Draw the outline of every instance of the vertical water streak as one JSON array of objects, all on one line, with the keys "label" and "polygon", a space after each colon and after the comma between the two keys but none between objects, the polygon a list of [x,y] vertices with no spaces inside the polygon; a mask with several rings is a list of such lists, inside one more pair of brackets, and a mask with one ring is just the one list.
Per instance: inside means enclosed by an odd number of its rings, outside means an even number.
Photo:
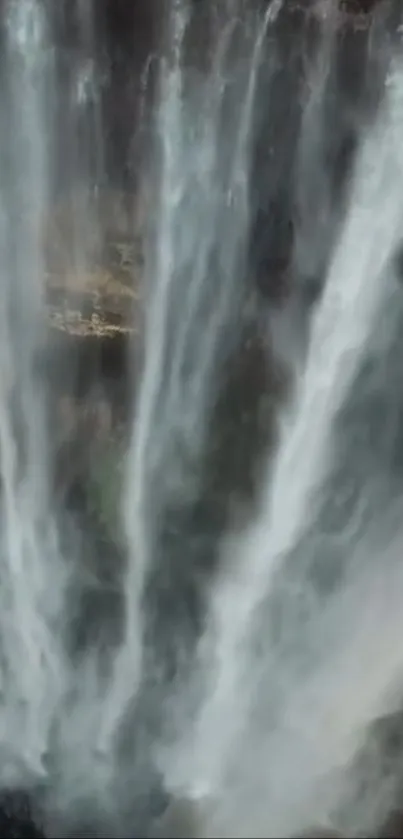
[{"label": "vertical water streak", "polygon": [[[160,157],[160,181],[158,185],[155,238],[151,237],[153,251],[146,260],[146,289],[145,363],[135,416],[125,500],[125,516],[130,556],[126,586],[127,606],[126,640],[117,669],[110,717],[106,727],[111,732],[124,707],[137,690],[142,668],[142,599],[145,581],[154,563],[159,539],[161,519],[169,508],[188,500],[195,493],[208,424],[219,380],[219,365],[226,339],[237,321],[241,299],[241,285],[245,275],[249,217],[249,170],[257,79],[266,32],[279,13],[281,1],[271,2],[262,20],[247,14],[238,20],[234,4],[213,35],[213,63],[205,75],[183,65],[187,33],[192,22],[188,3],[176,1],[172,5],[168,25],[168,59],[162,63],[157,122]],[[235,28],[242,29],[242,54],[240,64],[235,66],[231,54]]]},{"label": "vertical water streak", "polygon": [[85,174],[90,182],[89,187],[96,191],[101,187],[105,174],[104,150],[103,145],[103,127],[100,88],[103,81],[97,61],[101,44],[99,35],[100,27],[98,21],[100,15],[99,8],[97,13],[94,0],[78,0],[77,10],[82,51],[82,64],[77,76],[76,85],[76,107],[87,107],[87,125],[85,146],[82,150],[86,161],[86,169]]},{"label": "vertical water streak", "polygon": [[323,269],[335,230],[330,183],[331,172],[326,164],[326,154],[327,150],[325,138],[328,99],[334,95],[334,78],[337,41],[337,7],[330,1],[324,14],[324,22],[319,35],[319,44],[313,59],[305,69],[304,80],[304,103],[300,134],[298,141],[298,157],[296,177],[296,196],[298,208],[298,220],[294,250],[294,259],[297,271],[305,278],[315,278]]},{"label": "vertical water streak", "polygon": [[49,188],[49,159],[52,154],[50,113],[46,110],[52,94],[52,59],[46,25],[45,6],[37,0],[10,0],[6,7],[5,49],[2,56],[3,94],[0,134],[1,169],[0,174],[0,349],[1,365],[0,388],[0,433],[2,538],[0,547],[1,605],[1,688],[0,717],[1,783],[21,782],[26,774],[44,774],[49,735],[57,705],[65,685],[65,676],[62,639],[65,573],[59,552],[50,494],[47,437],[46,394],[37,369],[37,353],[42,344],[45,326],[43,304],[44,270],[42,248],[42,224],[48,212]]},{"label": "vertical water streak", "polygon": [[[100,65],[101,49],[100,33],[102,20],[99,6],[91,0],[74,0],[74,9],[77,25],[77,41],[73,52],[74,60],[69,55],[69,65],[65,67],[66,105],[61,115],[62,135],[61,141],[62,157],[58,162],[62,175],[61,205],[65,214],[59,234],[66,237],[65,248],[66,269],[79,288],[84,286],[87,274],[94,271],[94,255],[99,253],[102,234],[98,209],[98,199],[105,182],[105,165],[102,99],[103,69]],[[66,14],[61,5],[61,15]]]},{"label": "vertical water streak", "polygon": [[168,302],[175,257],[171,221],[178,188],[177,179],[181,119],[182,79],[181,65],[183,42],[187,23],[188,9],[186,0],[174,0],[171,13],[168,18],[170,55],[167,63],[161,69],[161,133],[163,157],[158,213],[158,231],[155,262],[154,297],[146,312],[145,349],[146,366],[142,376],[141,389],[134,422],[133,437],[129,455],[127,486],[125,497],[125,525],[128,537],[129,557],[126,586],[126,616],[125,637],[122,648],[115,663],[113,681],[99,738],[100,752],[110,753],[110,744],[129,702],[136,696],[142,676],[143,646],[143,625],[142,600],[146,575],[151,561],[156,530],[150,495],[149,469],[150,439],[154,426],[155,403],[161,383],[163,368]]},{"label": "vertical water streak", "polygon": [[[210,330],[213,335],[218,331],[225,311],[230,307],[227,295],[237,293],[227,278],[236,276],[238,264],[246,250],[248,240],[250,213],[250,172],[251,152],[254,135],[254,122],[258,77],[267,31],[275,21],[282,7],[282,1],[270,3],[263,17],[257,16],[253,28],[253,35],[247,47],[245,83],[242,92],[242,103],[236,123],[233,127],[231,140],[227,137],[213,136],[213,155],[215,143],[224,142],[224,150],[232,148],[232,154],[228,150],[229,162],[228,190],[225,198],[233,207],[233,213],[228,215],[228,226],[224,227],[223,239],[220,243],[219,279],[222,284],[217,303],[215,329]],[[195,368],[193,372],[193,403],[200,414],[200,407],[196,397],[196,389],[212,376],[214,355],[211,351],[211,332],[201,327],[200,341],[195,343]],[[173,696],[173,703],[179,711],[174,712],[178,725],[178,736],[186,751],[193,748],[193,739],[189,732],[186,708],[188,698]],[[177,784],[175,764],[177,743],[166,748],[162,745],[159,756],[168,788]],[[208,267],[207,262],[202,265],[202,272],[193,277],[196,281],[194,287],[190,284],[189,300],[194,306]],[[191,308],[184,312],[189,316],[183,321],[181,350],[185,348],[186,327],[190,329],[193,321],[189,318]],[[211,168],[211,178],[207,183],[210,194],[214,194],[215,186],[214,179],[217,175],[216,168]],[[176,405],[180,404],[179,375],[174,392]],[[195,411],[191,416],[191,426],[197,426],[198,419]],[[215,226],[210,231],[212,245],[217,234]],[[192,677],[190,695],[194,690]],[[208,754],[203,746],[203,758]],[[214,748],[210,754],[213,760]],[[217,81],[212,90],[217,89]]]},{"label": "vertical water streak", "polygon": [[[206,135],[200,143],[200,159],[196,165],[203,177],[199,185],[206,190],[205,199],[208,207],[208,193],[213,196],[217,190],[218,178],[217,149],[220,144],[227,146],[230,163],[225,200],[230,211],[221,210],[227,221],[221,234],[222,242],[219,246],[219,258],[217,284],[217,295],[209,329],[200,329],[198,336],[192,335],[192,331],[209,270],[209,258],[217,236],[217,225],[210,223],[209,234],[189,279],[186,305],[184,303],[170,376],[168,416],[178,413],[178,405],[183,404],[182,413],[186,415],[189,429],[197,429],[199,438],[206,423],[205,414],[200,408],[210,384],[220,328],[231,305],[231,298],[236,298],[235,280],[244,261],[249,231],[250,197],[250,164],[251,144],[254,138],[254,121],[257,82],[267,28],[277,19],[283,0],[275,0],[269,4],[262,21],[258,18],[253,28],[251,55],[247,57],[248,67],[242,93],[241,105],[231,141],[225,133],[223,138],[218,132],[220,116],[220,101],[225,83],[223,79],[225,57],[230,46],[233,29],[239,22],[232,17],[217,41],[215,61],[207,95],[207,104]],[[184,392],[181,374],[185,358],[189,366],[189,354],[194,359],[188,376],[192,383],[190,393]]]}]

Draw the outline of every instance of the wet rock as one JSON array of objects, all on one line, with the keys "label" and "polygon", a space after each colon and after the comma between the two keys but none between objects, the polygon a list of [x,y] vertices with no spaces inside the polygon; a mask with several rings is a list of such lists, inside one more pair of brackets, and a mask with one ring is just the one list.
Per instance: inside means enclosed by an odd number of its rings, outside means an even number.
[{"label": "wet rock", "polygon": [[403,815],[402,811],[397,810],[390,814],[390,815],[383,826],[379,834],[379,839],[401,839],[403,836]]},{"label": "wet rock", "polygon": [[110,191],[96,195],[73,192],[60,201],[53,209],[45,225],[44,243],[46,272],[46,298],[49,321],[54,328],[74,335],[111,336],[133,331],[136,310],[135,305],[140,292],[142,265],[142,231],[144,224],[140,199],[132,195]]},{"label": "wet rock", "polygon": [[13,790],[13,791],[0,793],[0,836],[4,839],[45,839],[44,833],[36,822],[30,800],[29,795],[22,791]]}]

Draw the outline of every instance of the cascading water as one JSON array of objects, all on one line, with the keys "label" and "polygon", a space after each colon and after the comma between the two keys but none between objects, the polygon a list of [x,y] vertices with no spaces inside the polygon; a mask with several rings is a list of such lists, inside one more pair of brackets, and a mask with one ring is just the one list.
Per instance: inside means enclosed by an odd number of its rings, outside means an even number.
[{"label": "cascading water", "polygon": [[57,532],[51,504],[46,430],[46,397],[37,373],[36,359],[41,340],[44,267],[40,244],[40,224],[48,207],[49,185],[48,159],[51,155],[48,105],[52,96],[51,54],[47,50],[47,22],[42,6],[28,0],[8,4],[5,23],[5,48],[2,55],[1,154],[1,206],[0,235],[1,263],[1,348],[0,411],[2,510],[1,567],[1,686],[1,784],[6,786],[39,779],[46,774],[47,745],[55,711],[65,688],[65,673],[63,643],[63,600],[67,574],[59,553]]},{"label": "cascading water", "polygon": [[[232,39],[242,5],[230,4],[231,17],[224,16],[224,26],[215,33],[212,68],[207,77],[198,75],[188,77],[184,69],[187,28],[190,8],[186,2],[176,2],[172,12],[168,65],[163,64],[160,97],[161,105],[157,128],[162,148],[155,238],[151,238],[149,260],[145,267],[151,288],[146,327],[145,365],[135,424],[125,503],[128,539],[131,555],[127,583],[127,636],[115,686],[121,685],[122,697],[113,699],[113,714],[122,715],[125,703],[132,698],[141,677],[142,639],[142,598],[145,581],[155,559],[156,544],[160,538],[159,522],[166,508],[196,493],[209,416],[219,383],[217,369],[230,333],[236,326],[242,300],[240,288],[244,279],[249,219],[249,172],[257,76],[265,33],[281,6],[274,2],[255,32],[249,33],[246,59],[232,92]],[[223,125],[223,103],[227,103],[228,112]],[[229,149],[227,161],[222,160],[222,148]],[[241,104],[231,98],[239,92]]]},{"label": "cascading water", "polygon": [[[247,528],[223,534],[218,566],[200,593],[205,625],[199,640],[174,615],[169,665],[164,659],[162,618],[153,613],[152,588],[167,574],[166,521],[200,497],[211,424],[227,361],[235,349],[247,297],[249,244],[253,214],[253,158],[263,64],[275,69],[277,22],[287,3],[274,0],[263,8],[247,0],[206,0],[204,7],[182,0],[164,6],[166,38],[155,105],[154,144],[146,172],[150,229],[146,242],[144,363],[135,408],[121,508],[128,556],[122,582],[123,631],[118,641],[89,643],[75,655],[71,651],[72,595],[81,585],[77,558],[66,553],[60,531],[63,514],[53,503],[48,397],[36,363],[43,343],[45,276],[42,223],[49,216],[57,186],[58,134],[53,123],[58,95],[53,44],[54,3],[37,0],[9,0],[5,4],[0,96],[0,220],[1,298],[0,302],[1,616],[0,787],[33,789],[48,835],[81,834],[127,836],[157,830],[150,813],[160,785],[172,796],[175,827],[161,820],[157,829],[171,836],[190,829],[200,836],[291,836],[320,823],[354,836],[375,832],[394,802],[402,776],[401,759],[386,768],[381,743],[372,732],[374,722],[400,708],[403,689],[401,523],[401,480],[393,461],[400,440],[399,377],[396,359],[403,307],[395,256],[401,244],[403,216],[403,69],[399,55],[390,54],[390,70],[375,120],[358,130],[358,149],[340,219],[334,212],[326,172],[317,171],[323,223],[318,234],[310,219],[300,218],[293,263],[295,275],[326,261],[322,253],[332,250],[321,296],[309,321],[306,352],[293,359],[290,345],[284,348],[282,313],[271,313],[273,351],[291,363],[292,391],[280,416],[276,451],[267,453],[256,508]],[[79,180],[82,200],[75,218],[73,264],[77,272],[89,259],[86,237],[95,233],[87,221],[92,197],[105,179],[101,112],[97,105],[95,2],[75,4],[84,57],[70,102],[71,140],[90,98],[93,104],[91,130],[79,134],[69,159],[69,178]],[[304,111],[295,178],[300,214],[308,209],[305,191],[312,187],[311,137],[320,153],[327,89],[324,81],[319,98]],[[335,60],[333,14],[325,22],[318,66],[330,73]],[[208,33],[208,68],[196,35],[201,23]],[[195,817],[193,826],[180,824],[186,809],[174,801],[183,798]],[[372,431],[372,399],[384,420]],[[178,562],[168,565],[173,596]],[[359,416],[364,441],[357,442],[354,416]],[[192,556],[179,559],[190,577]],[[325,166],[325,154],[318,153],[317,167]]]},{"label": "cascading water", "polygon": [[[211,835],[288,835],[310,824],[318,806],[317,818],[328,818],[327,807],[337,807],[338,780],[333,770],[348,766],[360,746],[363,730],[387,708],[388,694],[401,691],[402,664],[396,639],[400,631],[399,608],[395,614],[389,609],[401,585],[401,568],[398,563],[399,535],[392,528],[384,535],[383,509],[376,524],[382,534],[375,555],[382,550],[383,568],[374,568],[372,537],[359,531],[348,540],[349,562],[330,597],[315,592],[312,566],[317,560],[312,545],[303,543],[305,534],[313,526],[320,528],[320,495],[325,493],[334,453],[333,435],[337,417],[349,393],[373,336],[381,309],[390,303],[395,279],[389,263],[400,241],[403,206],[401,199],[401,69],[398,64],[391,75],[389,90],[377,124],[364,140],[355,171],[346,217],[332,260],[323,295],[312,322],[310,342],[304,371],[296,386],[292,406],[283,423],[278,449],[262,494],[260,512],[243,537],[239,532],[231,543],[222,573],[212,589],[212,615],[206,667],[211,686],[197,722],[196,739],[186,734],[182,785],[190,785],[190,794],[211,796],[214,804],[218,792],[218,823],[212,820]],[[256,627],[256,613],[278,598],[277,587],[282,588],[283,610],[298,613],[305,599],[295,650],[287,660],[289,639],[263,643],[262,660],[257,664],[247,635],[262,631],[261,619]],[[368,659],[378,647],[382,666],[365,678],[365,700],[362,693]],[[259,726],[246,720],[249,702],[257,703]],[[223,785],[224,816],[220,813],[220,791]],[[365,615],[365,602],[369,601],[374,615]],[[323,651],[317,635],[327,637]],[[255,689],[262,693],[256,700],[249,696]],[[339,620],[348,625],[348,634],[339,625]],[[346,550],[343,530],[338,538]],[[317,806],[318,789],[324,797]],[[326,793],[327,777],[333,790]],[[271,766],[271,754],[275,755],[275,767]]]},{"label": "cascading water", "polygon": [[[313,320],[305,367],[295,389],[292,408],[284,420],[277,453],[264,484],[259,514],[244,536],[237,533],[227,549],[222,571],[213,582],[207,634],[200,644],[201,684],[207,694],[190,729],[183,723],[179,746],[161,752],[167,782],[177,794],[201,799],[205,835],[289,835],[322,819],[346,820],[350,836],[358,809],[340,815],[340,767],[347,771],[361,748],[366,728],[387,710],[389,699],[401,690],[401,657],[397,651],[400,628],[399,614],[389,612],[394,594],[401,586],[401,569],[398,562],[398,535],[391,528],[376,552],[385,555],[382,571],[375,571],[372,544],[360,531],[348,541],[349,569],[343,573],[342,559],[329,573],[340,577],[334,591],[321,599],[312,581],[316,552],[303,538],[311,527],[321,528],[319,493],[325,493],[334,452],[333,436],[338,415],[349,394],[372,341],[379,313],[390,303],[394,279],[391,261],[400,243],[403,204],[401,200],[401,69],[398,63],[391,71],[388,90],[376,124],[362,139],[345,218],[333,255],[321,302]],[[253,650],[263,623],[255,617],[272,603],[281,620],[294,627],[298,640],[289,639],[290,627],[276,644],[268,634],[257,661]],[[378,647],[382,665],[367,680],[364,700],[362,684],[369,654]],[[367,599],[374,617],[356,612]],[[367,825],[376,811],[375,804],[367,810]],[[378,530],[383,531],[383,511],[378,514]],[[349,633],[342,632],[337,619],[348,624]],[[327,637],[322,653],[317,634]],[[344,554],[346,539],[343,530],[339,536]],[[326,721],[332,720],[333,730],[326,731]],[[360,486],[361,501],[368,488]],[[382,641],[378,636],[380,619],[382,624]]]}]

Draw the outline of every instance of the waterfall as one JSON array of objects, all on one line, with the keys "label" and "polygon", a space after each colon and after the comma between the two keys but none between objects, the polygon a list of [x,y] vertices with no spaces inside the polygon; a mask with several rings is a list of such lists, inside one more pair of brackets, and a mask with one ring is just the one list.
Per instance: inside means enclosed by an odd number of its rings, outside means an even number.
[{"label": "waterfall", "polygon": [[[104,77],[106,26],[96,0],[77,0],[57,9],[51,0],[5,0],[1,9],[0,156],[0,794],[28,791],[44,835],[168,835],[289,837],[317,827],[352,836],[375,835],[397,799],[402,777],[402,760],[387,753],[382,720],[400,712],[403,687],[402,619],[400,334],[403,315],[400,255],[403,218],[403,67],[399,50],[385,35],[381,62],[389,67],[371,114],[354,121],[357,144],[346,185],[333,190],[334,172],[326,151],[326,103],[337,94],[338,6],[330,0],[320,18],[311,7],[315,38],[300,26],[301,47],[315,54],[308,96],[305,77],[294,84],[298,102],[276,102],[281,33],[301,11],[278,0],[204,0],[174,0],[159,6],[159,48],[146,63],[140,92],[151,106],[144,161],[133,182],[143,181],[136,216],[145,219],[140,297],[128,328],[133,332],[130,374],[127,379],[133,406],[123,465],[119,524],[119,568],[111,574],[119,615],[115,633],[108,615],[97,615],[96,631],[74,646],[78,625],[90,623],[83,596],[89,576],[104,594],[109,591],[95,560],[89,571],[73,533],[71,509],[54,493],[50,387],[40,363],[48,341],[46,230],[58,200],[66,195],[72,212],[68,257],[73,293],[101,268],[91,263],[107,235],[96,203],[109,181],[103,88],[113,77],[113,61]],[[261,455],[255,500],[242,523],[228,514],[202,575],[186,542],[171,533],[192,528],[204,492],[217,407],[248,315],[256,326],[267,366],[280,369],[287,386],[275,403],[276,439]],[[258,191],[272,208],[287,179],[294,238],[283,283],[289,290],[275,307],[257,295],[251,252]],[[280,172],[281,144],[273,123],[294,107],[299,133],[285,173]],[[60,30],[65,34],[71,9],[75,60],[59,84]],[[270,160],[272,176],[256,191],[256,159]],[[319,293],[311,307],[300,302],[312,274]],[[156,89],[143,90],[157,57]],[[305,346],[296,339],[297,319],[304,321]],[[75,374],[75,359],[66,352],[65,362]]]}]

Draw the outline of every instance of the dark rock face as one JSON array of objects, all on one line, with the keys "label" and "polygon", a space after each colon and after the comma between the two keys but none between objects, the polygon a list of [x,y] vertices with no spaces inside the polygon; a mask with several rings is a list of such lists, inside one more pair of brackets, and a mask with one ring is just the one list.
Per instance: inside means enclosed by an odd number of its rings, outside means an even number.
[{"label": "dark rock face", "polygon": [[45,839],[45,836],[40,827],[35,823],[35,819],[29,796],[25,793],[21,791],[14,791],[9,793],[2,793],[0,796],[0,836],[4,839]]}]

